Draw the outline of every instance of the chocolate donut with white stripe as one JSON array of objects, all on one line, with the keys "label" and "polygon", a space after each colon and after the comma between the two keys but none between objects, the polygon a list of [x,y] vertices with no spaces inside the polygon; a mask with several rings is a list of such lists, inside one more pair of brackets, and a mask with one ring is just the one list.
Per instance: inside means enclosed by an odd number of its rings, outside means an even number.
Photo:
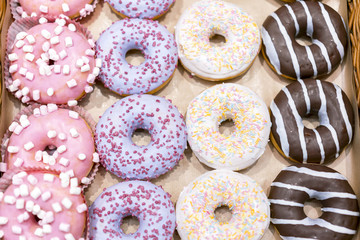
[{"label": "chocolate donut with white stripe", "polygon": [[[347,96],[338,85],[328,82],[318,80],[308,79],[306,80],[298,80],[285,87],[279,92],[270,105],[272,126],[271,129],[271,140],[278,151],[285,157],[297,162],[304,163],[316,163],[320,164],[327,163],[337,158],[342,151],[352,140],[354,129],[355,116],[350,102]],[[319,125],[313,129],[305,127],[302,121],[304,118],[312,115],[318,117]]]},{"label": "chocolate donut with white stripe", "polygon": [[[347,30],[343,19],[334,9],[320,2],[308,1],[298,1],[293,3],[284,5],[270,15],[264,22],[261,30],[263,42],[262,52],[266,61],[278,74],[291,79],[295,79],[314,78],[331,73],[341,62],[347,50]],[[299,44],[295,39],[307,36],[311,39],[312,44],[304,46]]]},{"label": "chocolate donut with white stripe", "polygon": [[[351,239],[356,232],[359,220],[359,208],[356,195],[344,176],[332,169],[322,165],[302,164],[297,164],[286,168],[282,170],[271,185],[269,197],[271,213],[271,221],[274,225],[283,239],[294,240],[298,239],[307,240],[311,239],[330,240],[340,240]],[[304,203],[311,199],[317,199],[322,205],[322,215],[318,218],[313,219],[306,216],[304,212]]]}]

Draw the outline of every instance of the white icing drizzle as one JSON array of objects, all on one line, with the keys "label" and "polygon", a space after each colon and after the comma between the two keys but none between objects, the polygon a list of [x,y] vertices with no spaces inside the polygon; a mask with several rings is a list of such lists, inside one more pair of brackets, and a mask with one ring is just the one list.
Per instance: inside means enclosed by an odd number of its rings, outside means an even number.
[{"label": "white icing drizzle", "polygon": [[302,151],[303,157],[303,163],[306,163],[308,158],[308,154],[307,152],[305,139],[304,134],[304,126],[302,122],[302,119],[297,110],[296,107],[295,103],[288,89],[286,87],[281,90],[286,94],[286,95],[288,99],[288,103],[290,107],[292,112],[295,119],[298,130],[298,134]]},{"label": "white icing drizzle", "polygon": [[318,191],[311,189],[310,189],[306,187],[293,185],[280,182],[274,182],[270,185],[281,188],[285,188],[289,190],[295,190],[304,192],[308,194],[310,198],[314,198],[320,201],[323,200],[334,198],[340,198],[357,199],[355,195],[350,193],[338,192],[334,192]]},{"label": "white icing drizzle", "polygon": [[307,18],[307,28],[306,32],[309,37],[312,37],[313,35],[313,30],[314,32],[313,25],[312,17],[311,15],[307,5],[304,1],[300,1],[300,2],[302,5],[305,11]]},{"label": "white icing drizzle", "polygon": [[312,226],[316,225],[325,228],[329,229],[331,231],[346,234],[350,234],[352,235],[356,233],[356,231],[351,229],[335,225],[324,220],[320,218],[314,219],[309,218],[305,218],[301,220],[283,219],[278,219],[272,218],[271,220],[273,224],[284,224],[299,225]]},{"label": "white icing drizzle", "polygon": [[320,209],[324,212],[330,212],[344,215],[355,216],[360,216],[360,213],[355,211],[346,210],[346,209],[333,208],[327,207],[329,208],[322,208]]},{"label": "white icing drizzle", "polygon": [[318,129],[313,129],[313,131],[315,134],[316,138],[320,151],[321,157],[320,164],[323,164],[325,159],[325,154],[324,147],[322,141],[322,140],[318,131],[316,130]]},{"label": "white icing drizzle", "polygon": [[326,105],[326,97],[323,90],[322,85],[320,80],[316,80],[317,85],[319,89],[319,93],[321,102],[321,106],[319,110],[319,116],[320,124],[328,128],[331,133],[333,139],[336,146],[336,159],[339,155],[340,150],[338,137],[336,132],[334,128],[330,123],[327,112]]},{"label": "white icing drizzle", "polygon": [[326,23],[328,27],[332,37],[337,47],[337,49],[342,59],[344,56],[344,47],[341,42],[331,21],[329,14],[326,10],[323,4],[319,2],[318,3],[324,16],[325,20]]},{"label": "white icing drizzle", "polygon": [[353,130],[351,124],[349,120],[349,117],[346,110],[342,94],[342,91],[340,87],[334,84],[332,85],[336,88],[337,99],[339,103],[340,107],[340,108],[344,122],[346,126],[346,128],[348,135],[349,139],[349,143],[351,142],[352,138]]},{"label": "white icing drizzle", "polygon": [[270,203],[273,204],[288,206],[299,207],[304,207],[304,204],[299,203],[291,201],[284,200],[280,199],[269,199]]},{"label": "white icing drizzle", "polygon": [[306,105],[307,109],[306,115],[307,114],[309,114],[311,109],[310,99],[308,93],[306,86],[303,80],[299,79],[298,81],[301,85],[303,92]]},{"label": "white icing drizzle", "polygon": [[312,52],[309,46],[305,46],[305,49],[307,53],[308,57],[309,60],[311,64],[313,69],[313,74],[315,78],[318,74],[318,72],[315,60]]},{"label": "white icing drizzle", "polygon": [[279,135],[281,146],[283,153],[286,157],[289,157],[289,144],[287,134],[285,128],[284,122],[281,114],[279,109],[274,101],[271,102],[270,107],[271,111],[275,118],[276,128],[277,134]]},{"label": "white icing drizzle", "polygon": [[291,57],[292,61],[292,62],[297,79],[300,79],[300,68],[297,57],[293,48],[292,43],[292,42],[289,35],[281,21],[278,16],[274,11],[270,16],[271,16],[274,18],[278,25],[281,33],[284,38],[286,45]]},{"label": "white icing drizzle", "polygon": [[313,39],[313,44],[317,45],[320,49],[323,56],[324,57],[328,67],[328,72],[326,73],[330,73],[332,68],[332,65],[326,48],[324,44],[320,41],[316,39]]},{"label": "white icing drizzle", "polygon": [[268,56],[269,62],[270,60],[272,67],[273,65],[276,71],[279,75],[281,74],[280,69],[280,61],[274,45],[269,34],[265,28],[263,26],[261,29],[262,39],[263,37],[263,42],[266,47],[266,55]]},{"label": "white icing drizzle", "polygon": [[288,10],[290,14],[294,21],[296,31],[296,35],[298,35],[299,31],[299,25],[295,14],[292,8],[293,7],[291,7],[287,4],[285,4],[285,6]]},{"label": "white icing drizzle", "polygon": [[346,180],[346,178],[342,175],[340,173],[334,172],[325,172],[313,170],[306,167],[305,167],[290,166],[284,169],[286,171],[290,171],[304,174],[317,177],[324,178],[342,180]]}]

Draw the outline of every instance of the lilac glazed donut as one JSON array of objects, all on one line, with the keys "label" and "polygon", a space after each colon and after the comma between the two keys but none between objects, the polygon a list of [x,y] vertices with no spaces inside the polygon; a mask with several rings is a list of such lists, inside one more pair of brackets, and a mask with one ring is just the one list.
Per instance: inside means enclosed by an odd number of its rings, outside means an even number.
[{"label": "lilac glazed donut", "polygon": [[[166,28],[155,21],[143,19],[124,19],[114,23],[102,33],[96,44],[96,51],[97,57],[103,60],[103,65],[100,72],[100,78],[105,87],[121,95],[127,95],[145,93],[151,94],[161,89],[172,77],[177,65],[178,57],[177,49],[174,37]],[[125,58],[128,51],[135,49],[142,50],[145,60],[141,65],[135,66],[128,63]]]},{"label": "lilac glazed donut", "polygon": [[[89,236],[90,240],[101,239],[105,240],[116,239],[152,239],[171,240],[175,227],[175,210],[173,204],[170,199],[170,195],[161,188],[149,182],[141,181],[129,181],[119,183],[106,189],[95,201],[91,206],[89,210]],[[134,216],[138,218],[140,225],[137,231],[132,234],[126,234],[121,230],[120,226],[123,218],[128,216]]]},{"label": "lilac glazed donut", "polygon": [[156,0],[158,1],[150,0],[124,0],[120,1],[116,0],[105,0],[116,13],[122,17],[139,18],[153,19],[157,19],[168,11],[170,7],[174,4],[175,0]]},{"label": "lilac glazed donut", "polygon": [[[182,116],[175,106],[165,99],[160,97],[149,95],[132,95],[120,100],[107,109],[100,119],[96,127],[95,140],[100,158],[100,162],[104,165],[106,169],[119,177],[126,179],[151,179],[163,174],[174,167],[182,157],[183,152],[186,146],[187,137],[185,123]],[[151,142],[145,146],[138,146],[132,140],[132,133],[138,129],[143,129],[148,131],[151,136]]]}]

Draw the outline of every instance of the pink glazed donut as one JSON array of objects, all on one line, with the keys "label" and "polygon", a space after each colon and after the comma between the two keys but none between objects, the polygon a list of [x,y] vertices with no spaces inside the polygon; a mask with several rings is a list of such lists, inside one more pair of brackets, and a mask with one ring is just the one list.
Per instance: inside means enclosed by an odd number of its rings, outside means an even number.
[{"label": "pink glazed donut", "polygon": [[84,198],[81,192],[81,188],[64,184],[63,179],[55,173],[42,170],[30,170],[20,172],[12,176],[12,184],[8,186],[4,193],[0,191],[0,236],[3,240],[26,239],[36,240],[47,239],[80,239],[85,229],[87,208]]},{"label": "pink glazed donut", "polygon": [[[8,47],[8,53],[7,58],[9,63],[8,70],[11,75],[11,79],[6,81],[8,90],[23,102],[35,101],[44,104],[50,103],[76,105],[78,100],[85,94],[93,90],[92,86],[99,72],[101,65],[101,60],[95,60],[94,42],[83,33],[84,29],[78,24],[70,20],[58,19],[53,22],[38,24],[38,18],[33,18],[29,21],[35,25],[29,29],[17,33],[12,45]],[[22,23],[25,19],[14,22],[14,28]]]},{"label": "pink glazed donut", "polygon": [[48,106],[44,105],[34,109],[33,115],[28,116],[24,114],[20,116],[19,120],[14,121],[9,127],[11,134],[5,144],[7,146],[5,152],[5,161],[8,165],[8,168],[19,167],[43,167],[63,172],[69,172],[81,180],[85,181],[84,177],[86,177],[92,168],[94,160],[97,163],[98,157],[95,148],[93,134],[87,123],[77,112],[67,109],[59,108],[54,104],[49,104]]},{"label": "pink glazed donut", "polygon": [[34,0],[12,0],[19,4],[16,10],[18,14],[19,14],[23,17],[32,16],[59,16],[63,15],[71,18],[75,18],[79,16],[85,16],[89,14],[94,11],[94,7],[93,0]]}]

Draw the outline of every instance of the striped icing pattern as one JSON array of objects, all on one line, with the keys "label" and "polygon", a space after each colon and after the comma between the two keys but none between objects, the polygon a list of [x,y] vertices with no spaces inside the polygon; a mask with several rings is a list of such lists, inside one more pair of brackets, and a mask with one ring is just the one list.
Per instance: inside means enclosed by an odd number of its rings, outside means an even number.
[{"label": "striped icing pattern", "polygon": [[[297,240],[310,239],[351,239],[356,232],[359,218],[359,210],[356,196],[351,187],[344,176],[332,169],[325,166],[304,164],[297,164],[285,168],[279,174],[271,185],[269,197],[271,212],[271,221],[275,226],[283,239]],[[321,202],[322,208],[322,214],[320,217],[313,219],[306,216],[303,209],[305,202],[310,199],[315,199]]]},{"label": "striped icing pattern", "polygon": [[[298,1],[293,3],[285,5],[274,12],[266,19],[262,27],[262,33],[266,32],[268,34],[262,36],[263,40],[263,53],[271,66],[273,66],[278,73],[292,79],[316,78],[315,77],[328,74],[341,63],[347,48],[347,31],[342,18],[334,9],[322,3],[314,1]],[[298,43],[296,39],[305,35],[311,38],[312,44],[305,46]],[[275,48],[276,55],[272,50]]]},{"label": "striped icing pattern", "polygon": [[[284,155],[286,157],[301,163],[318,163],[322,164],[336,159],[342,151],[352,140],[354,124],[354,114],[349,99],[339,86],[332,83],[316,80],[300,80],[283,88],[278,94],[270,105],[272,125],[271,131],[275,144]],[[307,128],[301,121],[310,114],[318,117],[319,125],[315,128]]]}]

